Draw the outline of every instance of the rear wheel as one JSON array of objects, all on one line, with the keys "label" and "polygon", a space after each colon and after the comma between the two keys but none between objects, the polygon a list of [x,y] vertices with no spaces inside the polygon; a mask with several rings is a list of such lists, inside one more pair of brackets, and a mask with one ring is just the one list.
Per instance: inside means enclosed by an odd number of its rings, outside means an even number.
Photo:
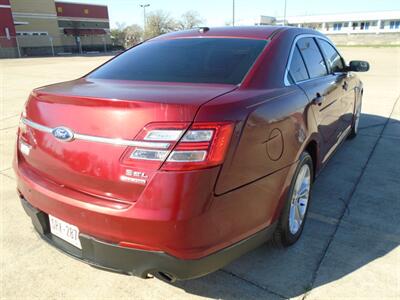
[{"label": "rear wheel", "polygon": [[276,230],[274,234],[273,241],[274,245],[287,247],[295,243],[299,238],[302,232],[304,225],[310,200],[310,194],[313,176],[313,164],[311,156],[307,152],[303,152],[301,156],[289,190],[287,200],[284,207]]}]

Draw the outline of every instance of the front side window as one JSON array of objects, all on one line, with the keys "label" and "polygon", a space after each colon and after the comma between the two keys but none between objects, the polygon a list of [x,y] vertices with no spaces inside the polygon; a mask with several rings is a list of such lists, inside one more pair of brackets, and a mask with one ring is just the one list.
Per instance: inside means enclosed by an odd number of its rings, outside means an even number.
[{"label": "front side window", "polygon": [[290,75],[294,82],[298,82],[309,79],[309,78],[304,62],[302,58],[299,49],[295,46],[290,65],[289,70]]},{"label": "front side window", "polygon": [[267,44],[266,40],[241,39],[236,38],[186,38],[182,39],[160,40],[146,42],[127,51],[89,74],[89,78],[121,80],[154,81],[163,82],[208,83],[231,84],[239,84],[250,69],[257,58]]},{"label": "front side window", "polygon": [[345,68],[344,69],[344,64],[342,59],[340,55],[332,45],[326,41],[321,39],[319,39],[319,43],[324,53],[329,65],[331,72],[343,72]]},{"label": "front side window", "polygon": [[316,43],[313,38],[301,38],[297,43],[297,45],[305,62],[310,78],[314,78],[323,76],[327,75],[327,70],[324,59]]}]

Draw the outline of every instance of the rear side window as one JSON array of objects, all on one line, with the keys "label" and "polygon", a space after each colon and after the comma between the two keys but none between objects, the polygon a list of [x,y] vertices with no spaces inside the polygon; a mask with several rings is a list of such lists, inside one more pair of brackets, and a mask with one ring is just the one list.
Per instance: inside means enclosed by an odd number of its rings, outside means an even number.
[{"label": "rear side window", "polygon": [[309,77],[302,57],[301,56],[300,52],[296,46],[292,55],[289,71],[291,77],[294,81],[295,82],[303,81],[304,80],[309,79]]},{"label": "rear side window", "polygon": [[327,75],[327,70],[324,59],[316,43],[313,38],[302,38],[297,42],[297,46],[298,46],[306,65],[310,78],[314,78],[323,76]]},{"label": "rear side window", "polygon": [[228,38],[187,38],[167,40],[149,41],[131,49],[89,74],[90,78],[125,80],[169,82],[204,83],[236,84],[240,83],[266,45],[267,41],[263,40]]},{"label": "rear side window", "polygon": [[319,43],[326,57],[331,70],[331,72],[343,72],[344,70],[344,66],[343,61],[341,57],[334,47],[326,41],[321,39],[318,39]]}]

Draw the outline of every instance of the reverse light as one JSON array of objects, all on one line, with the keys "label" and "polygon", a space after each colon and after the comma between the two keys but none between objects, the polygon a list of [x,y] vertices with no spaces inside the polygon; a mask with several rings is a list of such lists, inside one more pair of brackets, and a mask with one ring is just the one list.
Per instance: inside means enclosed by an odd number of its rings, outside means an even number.
[{"label": "reverse light", "polygon": [[204,161],[205,158],[207,154],[207,151],[203,150],[196,150],[192,151],[172,151],[167,160],[169,162],[199,162]]},{"label": "reverse light", "polygon": [[169,152],[169,151],[158,150],[144,149],[136,148],[129,157],[133,159],[147,160],[160,161],[164,161],[167,156],[168,156]]},{"label": "reverse light", "polygon": [[213,135],[214,130],[189,130],[184,136],[182,140],[182,142],[199,142],[210,141]]},{"label": "reverse light", "polygon": [[144,140],[149,141],[176,141],[180,138],[184,131],[185,130],[152,130],[148,132],[144,138]]}]

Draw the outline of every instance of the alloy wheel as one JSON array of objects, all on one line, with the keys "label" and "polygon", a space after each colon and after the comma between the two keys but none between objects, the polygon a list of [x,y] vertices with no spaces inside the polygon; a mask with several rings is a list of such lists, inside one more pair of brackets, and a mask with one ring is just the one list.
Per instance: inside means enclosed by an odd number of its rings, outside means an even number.
[{"label": "alloy wheel", "polygon": [[289,228],[290,232],[294,235],[299,231],[304,220],[308,205],[310,193],[311,185],[311,173],[309,165],[305,164],[307,165],[303,165],[296,179],[291,201],[289,215]]}]

